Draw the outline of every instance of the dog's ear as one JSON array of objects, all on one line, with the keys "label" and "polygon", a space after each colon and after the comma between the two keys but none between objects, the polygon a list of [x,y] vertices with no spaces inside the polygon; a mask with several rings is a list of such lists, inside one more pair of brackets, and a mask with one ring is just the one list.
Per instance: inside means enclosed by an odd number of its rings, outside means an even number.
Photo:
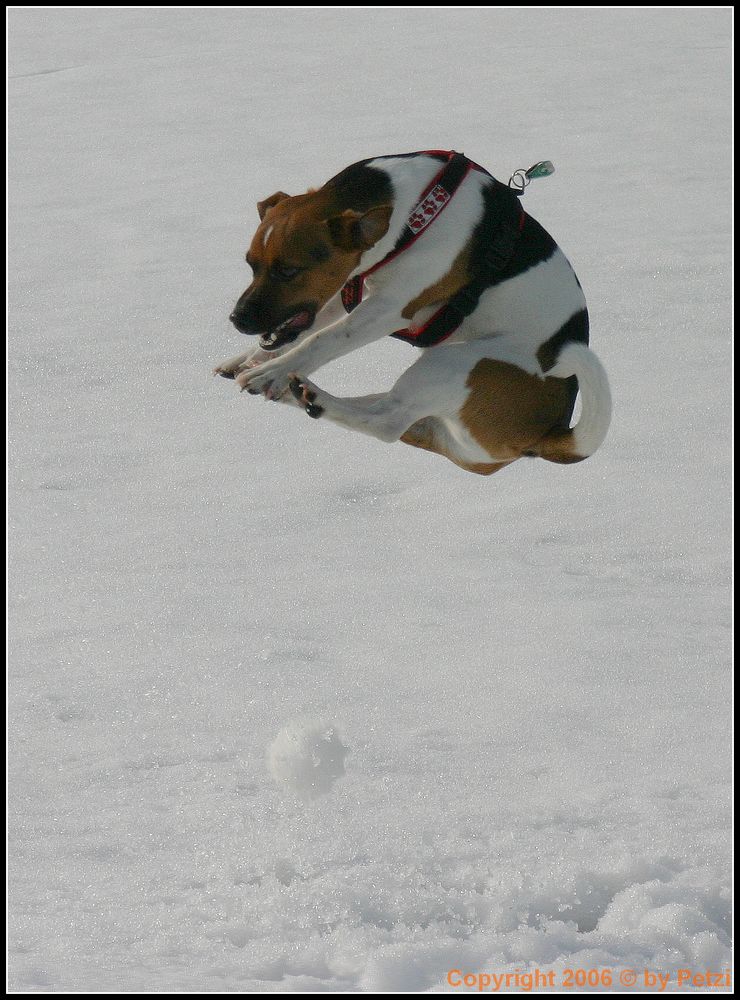
[{"label": "dog's ear", "polygon": [[257,203],[257,207],[260,219],[263,220],[267,212],[279,202],[290,196],[283,192],[281,191],[275,193],[268,198]]},{"label": "dog's ear", "polygon": [[375,245],[387,232],[393,209],[393,205],[381,205],[363,213],[348,209],[338,216],[328,219],[327,223],[332,240],[336,247],[347,251],[366,250]]}]

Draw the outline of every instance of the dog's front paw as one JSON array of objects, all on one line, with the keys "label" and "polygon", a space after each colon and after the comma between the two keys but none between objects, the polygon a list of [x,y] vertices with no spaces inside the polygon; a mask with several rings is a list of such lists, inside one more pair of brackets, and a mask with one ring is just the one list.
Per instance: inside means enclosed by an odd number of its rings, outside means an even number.
[{"label": "dog's front paw", "polygon": [[285,372],[280,365],[268,362],[246,370],[242,369],[236,377],[236,382],[242,390],[254,395],[264,394],[267,399],[276,400],[285,394],[288,390],[289,373]]},{"label": "dog's front paw", "polygon": [[229,379],[235,379],[238,372],[244,363],[244,357],[242,356],[237,358],[233,358],[223,362],[217,366],[212,371],[213,375],[217,375]]},{"label": "dog's front paw", "polygon": [[315,419],[321,417],[324,412],[324,408],[319,403],[320,391],[315,385],[293,373],[289,379],[289,387],[292,394],[299,404],[303,406],[307,414]]},{"label": "dog's front paw", "polygon": [[229,379],[235,379],[243,371],[255,367],[270,356],[267,353],[259,349],[238,355],[222,362],[213,369],[213,374]]}]

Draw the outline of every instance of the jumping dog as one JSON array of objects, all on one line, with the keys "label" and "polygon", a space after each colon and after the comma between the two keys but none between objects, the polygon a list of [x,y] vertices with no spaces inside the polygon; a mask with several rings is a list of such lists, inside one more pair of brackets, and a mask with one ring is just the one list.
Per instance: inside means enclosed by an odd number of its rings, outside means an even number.
[{"label": "jumping dog", "polygon": [[[522,208],[519,190],[503,183],[461,153],[435,150],[367,159],[348,167],[318,189],[295,197],[280,191],[258,204],[260,222],[246,256],[254,278],[229,317],[240,333],[261,335],[258,348],[220,364],[214,372],[235,380],[242,390],[299,404],[307,413],[388,442],[401,441],[442,455],[466,470],[487,476],[525,455],[559,463],[575,463],[593,454],[605,438],[611,415],[610,387],[602,365],[587,345],[589,326],[584,293],[571,265],[550,235]],[[387,393],[340,399],[318,388],[307,377],[327,363],[389,334],[422,349],[420,355]],[[569,427],[579,389],[582,409],[576,425]]]}]

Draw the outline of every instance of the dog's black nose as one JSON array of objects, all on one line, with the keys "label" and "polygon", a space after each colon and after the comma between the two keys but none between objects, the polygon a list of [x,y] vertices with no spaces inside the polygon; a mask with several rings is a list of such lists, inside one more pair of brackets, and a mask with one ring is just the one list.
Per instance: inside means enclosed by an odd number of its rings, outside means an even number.
[{"label": "dog's black nose", "polygon": [[254,331],[244,314],[234,311],[229,318],[232,323],[240,333],[247,334],[253,333]]}]

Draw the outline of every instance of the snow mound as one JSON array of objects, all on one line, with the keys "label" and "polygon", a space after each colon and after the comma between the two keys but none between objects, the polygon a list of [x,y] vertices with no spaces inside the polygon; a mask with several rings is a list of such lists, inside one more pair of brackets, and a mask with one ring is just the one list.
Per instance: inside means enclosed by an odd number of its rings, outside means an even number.
[{"label": "snow mound", "polygon": [[291,723],[280,732],[269,748],[268,761],[270,771],[277,784],[305,799],[315,798],[330,791],[335,781],[344,774],[344,760],[349,751],[342,742],[335,726],[322,720],[302,720]]}]

